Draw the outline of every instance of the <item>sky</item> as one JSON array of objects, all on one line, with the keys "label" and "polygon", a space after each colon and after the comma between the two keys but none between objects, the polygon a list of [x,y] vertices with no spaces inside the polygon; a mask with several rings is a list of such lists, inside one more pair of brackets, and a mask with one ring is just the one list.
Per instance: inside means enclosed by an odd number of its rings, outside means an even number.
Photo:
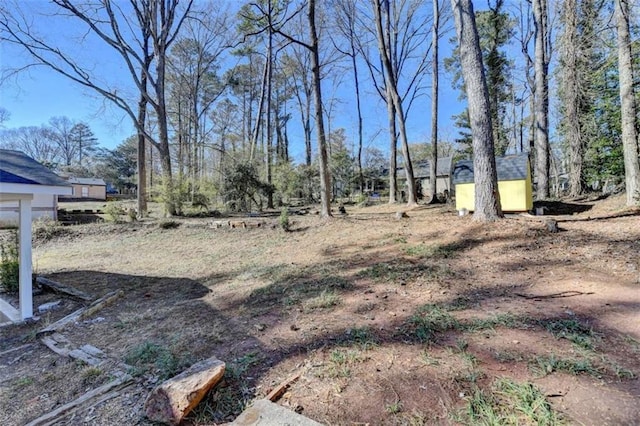
[{"label": "sky", "polygon": [[[112,149],[135,132],[129,117],[93,91],[69,80],[48,67],[36,66],[3,81],[0,87],[0,106],[9,111],[10,119],[4,123],[5,129],[46,124],[51,117],[66,116],[72,120],[86,122],[93,131],[102,147]],[[34,22],[44,36],[57,42],[62,50],[72,52],[91,66],[107,85],[123,87],[123,90],[130,90],[130,78],[119,57],[101,42],[81,32],[81,27],[70,25],[70,21],[51,19],[46,15],[48,4],[42,0],[28,0],[22,3],[39,12]],[[334,97],[338,98],[332,111],[331,129],[344,127],[350,143],[354,144],[357,139],[357,125],[351,73],[344,73],[340,83],[328,82],[323,85],[325,102]],[[377,147],[384,151],[388,151],[388,138],[386,108],[368,81],[364,81],[365,96],[364,105],[365,145]],[[463,110],[464,104],[458,100],[458,91],[452,89],[450,80],[441,65],[439,130],[441,140],[453,140],[458,132],[453,126],[451,116]],[[431,106],[429,96],[423,96],[413,105],[408,122],[409,142],[424,142],[430,139]],[[30,57],[19,49],[6,43],[0,43],[0,66],[3,71],[21,67],[32,62]],[[289,131],[292,158],[301,163],[304,159],[303,135],[294,110]],[[444,58],[450,51],[450,46],[443,46],[439,57]],[[451,33],[442,38],[441,43],[448,44]],[[365,70],[361,68],[361,78],[365,79]],[[430,93],[429,87],[424,93]]]}]

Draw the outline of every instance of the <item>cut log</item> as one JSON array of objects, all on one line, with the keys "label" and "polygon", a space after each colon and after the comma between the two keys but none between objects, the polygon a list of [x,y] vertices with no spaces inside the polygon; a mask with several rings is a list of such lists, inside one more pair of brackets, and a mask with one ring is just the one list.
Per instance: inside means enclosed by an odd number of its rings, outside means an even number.
[{"label": "cut log", "polygon": [[95,298],[86,293],[73,287],[65,285],[61,283],[42,277],[38,276],[35,281],[42,286],[51,290],[56,293],[61,293],[66,294],[72,297],[85,301],[91,301]]},{"label": "cut log", "polygon": [[145,402],[145,414],[150,420],[164,424],[177,425],[202,399],[208,391],[222,379],[225,369],[225,363],[215,358],[210,358],[193,365],[188,369],[158,386],[150,393]]}]

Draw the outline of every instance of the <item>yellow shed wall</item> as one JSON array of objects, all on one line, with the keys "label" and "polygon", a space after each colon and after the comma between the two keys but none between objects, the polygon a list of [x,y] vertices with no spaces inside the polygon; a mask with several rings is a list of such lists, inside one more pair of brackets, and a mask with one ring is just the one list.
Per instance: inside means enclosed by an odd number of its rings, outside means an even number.
[{"label": "yellow shed wall", "polygon": [[459,210],[466,209],[469,211],[473,211],[475,206],[474,201],[475,197],[474,184],[472,183],[465,184],[459,184],[455,185],[455,189],[456,209]]},{"label": "yellow shed wall", "polygon": [[[501,207],[504,212],[525,211],[531,210],[533,206],[531,180],[529,173],[526,180],[508,181],[502,181],[498,182],[498,190],[500,195]],[[464,208],[470,211],[475,211],[475,188],[473,183],[461,184],[456,185],[456,209],[460,210]]]}]

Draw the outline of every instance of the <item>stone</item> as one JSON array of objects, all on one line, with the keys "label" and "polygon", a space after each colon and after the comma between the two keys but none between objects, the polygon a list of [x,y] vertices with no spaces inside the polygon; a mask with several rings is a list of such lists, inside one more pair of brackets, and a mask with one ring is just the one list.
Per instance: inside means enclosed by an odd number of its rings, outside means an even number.
[{"label": "stone", "polygon": [[321,426],[321,424],[304,416],[281,406],[266,399],[261,399],[254,402],[254,404],[248,408],[237,418],[229,425],[234,426],[259,426],[282,425],[313,426]]}]

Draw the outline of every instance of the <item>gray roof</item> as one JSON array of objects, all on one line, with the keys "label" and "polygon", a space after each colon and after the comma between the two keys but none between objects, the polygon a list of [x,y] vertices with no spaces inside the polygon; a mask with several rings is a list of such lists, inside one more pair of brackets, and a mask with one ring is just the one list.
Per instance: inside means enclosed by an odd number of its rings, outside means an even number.
[{"label": "gray roof", "polygon": [[[528,170],[529,158],[527,153],[509,155],[502,157],[496,157],[496,168],[499,181],[521,180],[526,179]],[[461,160],[456,163],[453,172],[453,184],[474,183],[473,168],[473,160]]]},{"label": "gray roof", "polygon": [[0,183],[9,183],[39,185],[50,186],[69,186],[67,182],[61,178],[49,169],[25,154],[19,151],[0,149]]},{"label": "gray roof", "polygon": [[[438,158],[437,163],[437,167],[436,176],[450,176],[452,169],[452,163],[453,157],[449,156],[450,157],[444,157]],[[421,160],[413,164],[414,178],[428,178],[430,175],[430,160]],[[397,170],[400,178],[404,178],[404,168],[400,166]]]},{"label": "gray roof", "polygon": [[107,185],[103,179],[95,178],[86,178],[68,177],[68,182],[72,184],[84,185],[105,186]]}]

